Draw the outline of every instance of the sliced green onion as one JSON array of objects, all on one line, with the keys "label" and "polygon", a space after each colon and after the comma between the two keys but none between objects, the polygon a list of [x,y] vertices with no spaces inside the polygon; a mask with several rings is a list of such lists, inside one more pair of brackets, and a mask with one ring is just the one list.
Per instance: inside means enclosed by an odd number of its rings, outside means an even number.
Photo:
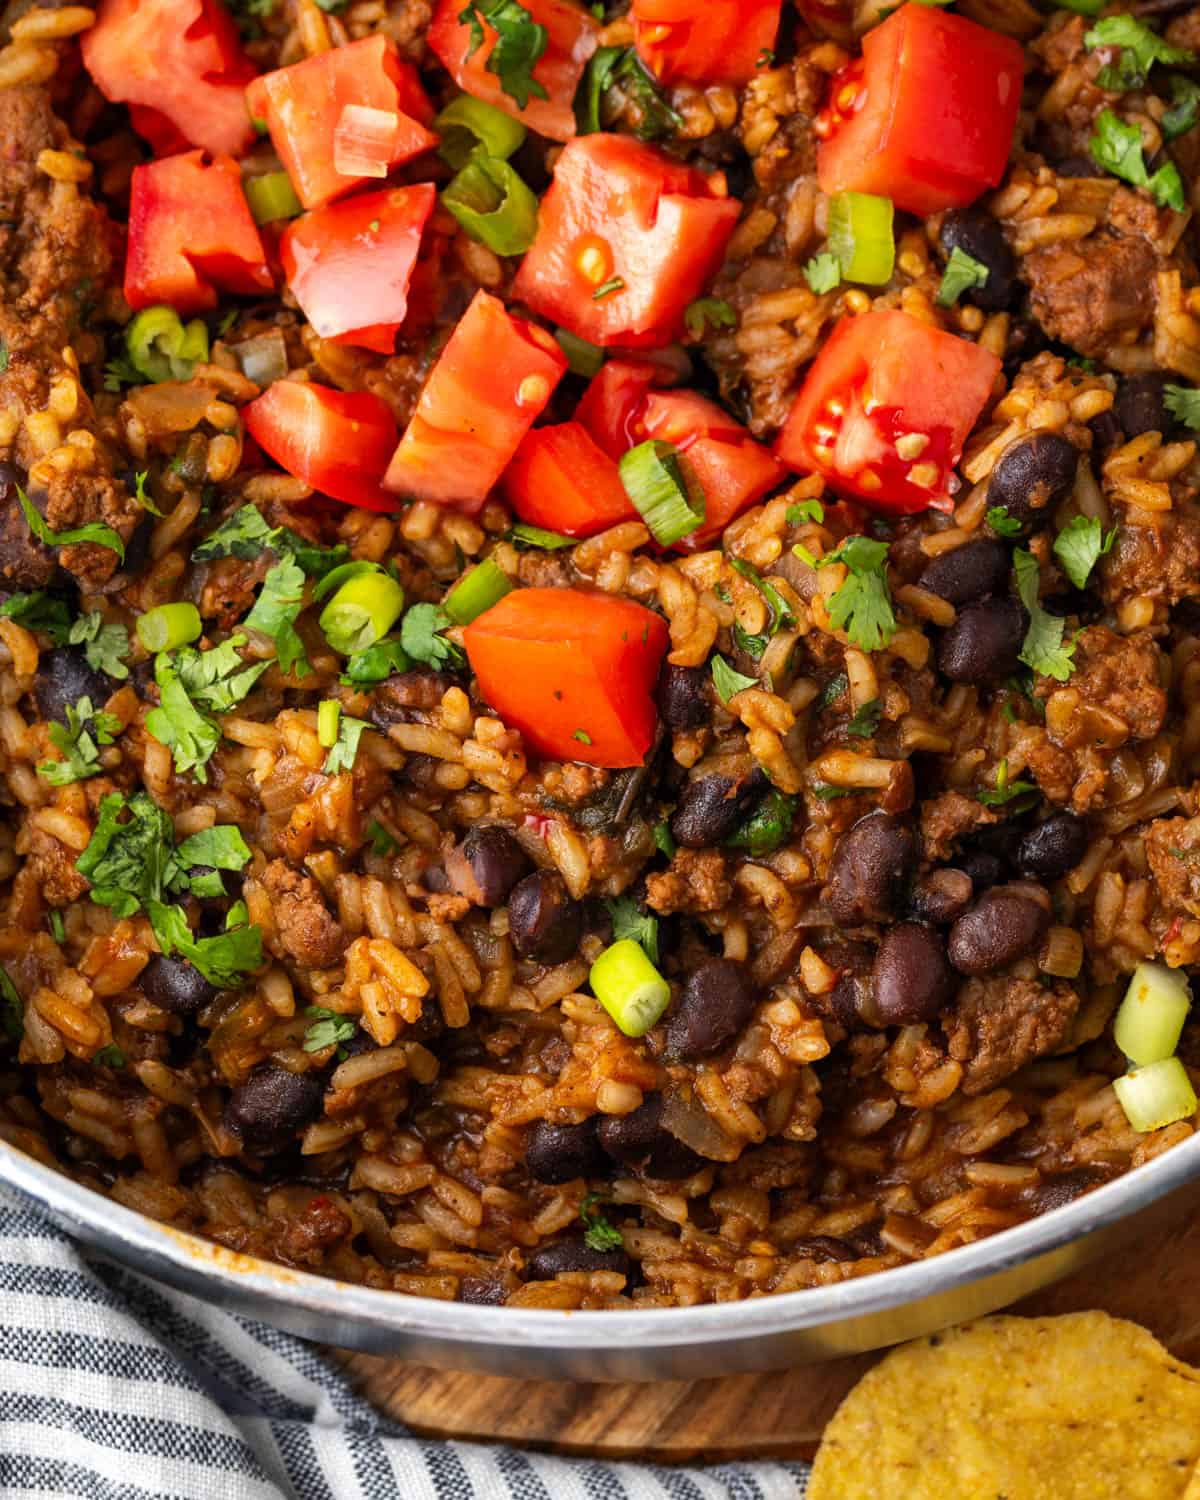
[{"label": "sliced green onion", "polygon": [[389,573],[379,570],[351,577],[337,589],[319,617],[319,624],[329,644],[342,655],[351,656],[366,649],[385,636],[399,617],[404,607],[404,590]]},{"label": "sliced green onion", "polygon": [[143,646],[151,653],[172,650],[196,640],[202,633],[202,623],[197,607],[189,602],[177,602],[158,606],[141,615],[136,621],[136,632]]},{"label": "sliced green onion", "polygon": [[605,353],[602,349],[560,328],[555,333],[555,338],[568,362],[568,367],[572,373],[589,378],[595,377],[605,362]]},{"label": "sliced green onion", "polygon": [[627,937],[614,943],[604,951],[591,967],[589,981],[594,994],[622,1032],[629,1037],[642,1037],[660,1020],[670,1001],[670,988],[637,941]]},{"label": "sliced green onion", "polygon": [[1176,1049],[1191,1003],[1190,986],[1182,972],[1160,963],[1142,962],[1135,969],[1124,998],[1116,1014],[1113,1033],[1116,1044],[1132,1063],[1140,1066],[1156,1063],[1172,1056]]},{"label": "sliced green onion", "polygon": [[324,748],[330,748],[337,742],[341,709],[340,703],[335,700],[322,700],[318,706],[318,742]]},{"label": "sliced green onion", "polygon": [[503,111],[464,93],[439,113],[433,123],[433,129],[442,138],[437,153],[456,171],[461,170],[475,153],[500,160],[508,159],[523,143],[527,135],[526,127]]},{"label": "sliced green onion", "polygon": [[302,205],[286,172],[276,171],[246,178],[243,182],[243,190],[252,215],[258,225],[294,218],[302,212]]},{"label": "sliced green onion", "polygon": [[1169,1057],[1146,1066],[1133,1069],[1124,1076],[1114,1080],[1113,1088],[1130,1125],[1137,1133],[1146,1133],[1191,1116],[1197,1110],[1197,1098],[1186,1069],[1178,1057]]},{"label": "sliced green onion", "polygon": [[462,579],[446,597],[443,606],[452,621],[458,625],[468,625],[512,590],[513,585],[505,573],[493,559],[487,558]]},{"label": "sliced green onion", "polygon": [[191,379],[195,363],[207,361],[209,354],[209,339],[207,327],[201,319],[194,319],[185,326],[176,312],[167,305],[149,307],[136,314],[126,327],[124,335],[127,354],[132,366],[150,382]]},{"label": "sliced green onion", "polygon": [[849,192],[834,194],[829,201],[827,224],[828,249],[838,258],[845,279],[863,284],[878,285],[886,283],[892,275],[895,256],[892,200],[879,196]]},{"label": "sliced green onion", "polygon": [[505,161],[486,156],[473,156],[441,194],[441,201],[469,236],[501,255],[522,255],[532,244],[537,232],[538,200],[512,167]]},{"label": "sliced green onion", "polygon": [[669,546],[696,530],[706,516],[703,493],[696,504],[685,480],[678,452],[671,444],[660,440],[649,440],[630,450],[619,461],[619,473],[624,488],[656,540],[663,546]]}]

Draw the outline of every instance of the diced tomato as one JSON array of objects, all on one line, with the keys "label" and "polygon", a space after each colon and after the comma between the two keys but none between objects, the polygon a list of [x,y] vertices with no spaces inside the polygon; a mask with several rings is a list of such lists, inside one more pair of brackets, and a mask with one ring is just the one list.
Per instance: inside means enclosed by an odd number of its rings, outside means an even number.
[{"label": "diced tomato", "polygon": [[576,409],[575,416],[603,451],[615,461],[642,439],[633,425],[650,389],[669,383],[670,376],[663,368],[646,361],[612,359],[606,362],[590,382]]},{"label": "diced tomato", "polygon": [[396,441],[397,428],[389,408],[381,398],[369,392],[345,392],[312,383],[284,379],[276,381],[241,411],[247,430],[264,451],[286,471],[323,494],[352,505],[376,511],[395,511],[396,500],[382,489],[380,480]]},{"label": "diced tomato", "polygon": [[471,28],[459,19],[464,10],[462,0],[439,0],[427,36],[428,44],[460,89],[514,116],[534,131],[555,141],[567,141],[576,134],[574,98],[585,68],[597,46],[600,27],[594,17],[573,0],[524,0],[524,7],[534,23],[545,28],[548,46],[532,70],[532,78],[545,94],[531,93],[524,107],[504,89],[501,78],[488,67],[497,39],[495,30],[483,20],[484,43],[471,52]]},{"label": "diced tomato", "polygon": [[130,104],[132,122],[159,150],[198,145],[215,153],[242,154],[255,136],[245,105],[244,89],[256,70],[241,48],[235,25],[221,0],[100,0],[95,23],[80,37],[83,63],[102,94],[111,101]]},{"label": "diced tomato", "polygon": [[718,268],[741,207],[728,196],[724,176],[691,169],[628,137],[598,133],[569,141],[558,158],[552,183],[541,202],[537,237],[524,258],[514,284],[514,296],[535,311],[590,342],[604,346],[653,347],[666,345],[681,332],[684,313]]},{"label": "diced tomato", "polygon": [[965,339],[934,328],[899,310],[882,310],[840,320],[812,366],[776,443],[776,453],[790,468],[823,474],[833,488],[889,513],[914,513],[932,506],[945,509],[958,482],[953,473],[964,444],[988,400],[1001,365],[996,356]]},{"label": "diced tomato", "polygon": [[616,462],[599,447],[580,421],[571,421],[564,424],[535,428],[524,437],[503,479],[506,496],[515,513],[525,522],[572,537],[588,537],[626,520],[637,519],[638,513],[621,482]]},{"label": "diced tomato", "polygon": [[217,306],[217,289],[253,295],[273,289],[262,242],[245,199],[238,165],[230,156],[219,156],[207,164],[200,150],[161,159],[133,169],[124,292],[134,310],[163,302],[185,316]]},{"label": "diced tomato", "polygon": [[761,499],[784,480],[786,471],[778,459],[714,402],[692,391],[652,391],[647,397],[637,422],[645,436],[670,442],[679,450],[685,465],[705,493],[705,519],[701,526],[675,545],[690,552],[703,549],[718,538],[730,521]]},{"label": "diced tomato", "polygon": [[424,229],[436,201],[436,189],[429,183],[362,194],[303,215],[288,226],[281,239],[280,254],[288,284],[313,328],[321,337],[386,353],[394,352],[396,334],[407,314],[409,286]]},{"label": "diced tomato", "polygon": [[547,404],[567,364],[555,340],[541,328],[511,316],[499,299],[479,290],[451,335],[423,387],[415,412],[393,456],[384,481],[387,488],[406,497],[430,500],[474,513],[482,507],[529,428]]},{"label": "diced tomato", "polygon": [[770,63],[780,19],[781,0],[694,0],[632,0],[635,48],[652,72],[664,83],[746,83],[759,68]]},{"label": "diced tomato", "polygon": [[817,118],[819,184],[826,194],[848,191],[886,196],[900,207],[921,216],[970,202],[1001,180],[1011,151],[1023,80],[1023,51],[1020,42],[961,17],[924,4],[907,3],[864,37],[862,57],[833,76],[828,105]]},{"label": "diced tomato", "polygon": [[388,168],[406,162],[437,145],[437,137],[428,129],[434,113],[413,66],[400,60],[392,41],[380,32],[255,78],[245,94],[251,116],[265,121],[276,150],[304,207],[314,209],[346,193],[378,173],[344,174],[335,166],[335,140],[347,106],[396,115],[396,126],[389,136]]},{"label": "diced tomato", "polygon": [[613,768],[641,765],[655,737],[656,713],[653,690],[669,638],[663,618],[631,600],[570,589],[515,589],[464,629],[464,644],[482,696],[509,726],[519,729],[529,747],[543,756]]}]

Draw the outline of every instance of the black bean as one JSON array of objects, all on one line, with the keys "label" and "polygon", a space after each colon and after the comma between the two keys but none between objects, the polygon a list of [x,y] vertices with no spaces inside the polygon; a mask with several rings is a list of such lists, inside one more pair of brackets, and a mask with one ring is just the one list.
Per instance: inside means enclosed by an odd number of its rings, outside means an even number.
[{"label": "black bean", "polygon": [[1059,177],[1078,178],[1091,178],[1102,174],[1096,162],[1089,156],[1080,153],[1070,155],[1055,164],[1055,172]]},{"label": "black bean", "polygon": [[1024,612],[1017,601],[1009,597],[989,599],[968,605],[959,611],[954,622],[943,634],[938,644],[936,665],[943,675],[956,682],[979,684],[1000,681],[1016,672],[1026,629]]},{"label": "black bean", "polygon": [[993,851],[980,849],[967,852],[959,861],[959,865],[971,882],[973,894],[977,896],[1004,880],[1008,872],[1006,864],[1000,855]]},{"label": "black bean", "polygon": [[965,870],[956,868],[941,868],[931,872],[914,887],[911,900],[913,914],[927,923],[947,924],[953,921],[967,909],[975,892],[972,879]]},{"label": "black bean", "polygon": [[819,1011],[849,1030],[858,1030],[864,1023],[875,1027],[880,1024],[874,1002],[873,990],[869,974],[852,973],[843,975],[829,994],[822,998],[817,1006]]},{"label": "black bean", "polygon": [[1121,426],[1114,412],[1110,409],[1100,413],[1089,421],[1088,425],[1093,437],[1092,462],[1093,469],[1098,475],[1102,459],[1123,441]]},{"label": "black bean", "polygon": [[325,1087],[323,1079],[315,1072],[295,1073],[269,1063],[260,1066],[241,1084],[234,1089],[226,1106],[224,1118],[228,1128],[241,1138],[246,1149],[256,1154],[269,1154],[286,1146],[296,1134],[317,1117],[322,1109]]},{"label": "black bean", "polygon": [[840,837],[830,866],[826,901],[838,926],[847,927],[888,920],[898,908],[905,888],[912,875],[916,854],[912,832],[888,812],[873,812],[860,819]]},{"label": "black bean", "polygon": [[720,1050],[740,1032],[753,1012],[757,996],[744,965],[722,957],[713,957],[704,961],[688,975],[678,1007],[669,1024],[667,1035],[667,1051],[669,1055],[687,1060],[707,1056]]},{"label": "black bean", "polygon": [[717,772],[705,772],[686,783],[669,828],[677,845],[687,848],[702,848],[722,843],[743,819],[765,786],[765,777],[756,769],[743,776],[732,776]]},{"label": "black bean", "polygon": [[1107,1173],[1086,1168],[1079,1168],[1074,1170],[1043,1179],[1033,1191],[1031,1205],[1037,1213],[1045,1213],[1072,1203],[1087,1192],[1109,1180]]},{"label": "black bean", "polygon": [[658,1179],[676,1180],[693,1175],[706,1161],[660,1125],[664,1099],[658,1092],[647,1096],[642,1105],[631,1113],[623,1116],[607,1116],[599,1123],[598,1136],[602,1148],[620,1163]]},{"label": "black bean", "polygon": [[215,998],[217,991],[190,962],[182,958],[153,955],[139,976],[138,984],[145,997],[160,1008],[176,1015],[191,1015]]},{"label": "black bean", "polygon": [[1069,495],[1074,485],[1079,454],[1071,442],[1058,433],[1039,431],[1012,444],[1005,450],[992,472],[989,482],[987,497],[989,507],[1003,506],[1011,517],[1027,529]]},{"label": "black bean", "polygon": [[598,1118],[594,1116],[579,1124],[555,1125],[545,1121],[537,1121],[530,1129],[526,1145],[526,1165],[531,1175],[538,1181],[549,1184],[558,1184],[584,1177],[607,1175],[609,1168],[608,1161],[597,1140]]},{"label": "black bean", "polygon": [[962,973],[974,976],[983,975],[1007,965],[1037,947],[1050,922],[1049,908],[1020,887],[1002,886],[988,890],[974,907],[957,920],[950,931],[948,947],[950,962]]},{"label": "black bean", "polygon": [[957,606],[965,605],[991,595],[1005,592],[1011,566],[1011,558],[1007,547],[1000,541],[990,538],[979,538],[941,554],[927,564],[918,580],[919,586]]},{"label": "black bean", "polygon": [[945,947],[940,937],[930,928],[917,923],[902,923],[887,930],[881,940],[872,973],[872,981],[875,1009],[883,1025],[909,1025],[931,1020],[952,999],[956,981],[946,957]]},{"label": "black bean", "polygon": [[446,857],[446,869],[451,888],[477,905],[492,908],[503,905],[515,885],[533,869],[532,861],[510,831],[496,824],[478,824],[470,829],[459,846]]},{"label": "black bean", "polygon": [[140,571],[144,566],[149,555],[149,544],[154,522],[149,515],[145,515],[135,527],[125,547],[124,557],[121,563],[121,572],[132,575]]},{"label": "black bean", "polygon": [[555,871],[540,870],[528,875],[513,888],[508,903],[510,936],[518,956],[547,964],[560,964],[577,953],[582,932],[582,905],[570,897],[562,876]]},{"label": "black bean", "polygon": [[75,707],[80,697],[88,696],[94,709],[101,708],[112,692],[112,682],[107,676],[89,666],[82,648],[66,646],[56,648],[40,656],[34,695],[39,711],[44,718],[66,723],[66,709]]},{"label": "black bean", "polygon": [[564,1272],[614,1271],[626,1276],[630,1274],[631,1263],[626,1253],[621,1249],[597,1250],[588,1245],[582,1236],[571,1236],[539,1247],[527,1259],[527,1274],[531,1280],[550,1280]]},{"label": "black bean", "polygon": [[1164,387],[1172,382],[1172,377],[1163,371],[1149,371],[1122,379],[1114,405],[1115,416],[1126,438],[1131,439],[1149,431],[1158,431],[1168,437],[1177,430],[1178,423],[1165,406]]},{"label": "black bean", "polygon": [[848,1262],[860,1258],[857,1250],[845,1240],[831,1236],[817,1235],[795,1241],[788,1245],[788,1254],[790,1258],[809,1258],[821,1262]]},{"label": "black bean", "polygon": [[712,709],[708,686],[711,675],[702,667],[689,667],[664,663],[658,684],[658,705],[661,716],[667,727],[673,731],[682,731],[701,727],[710,721]]},{"label": "black bean", "polygon": [[503,1306],[509,1295],[509,1288],[498,1278],[480,1277],[464,1277],[460,1282],[458,1300],[464,1303],[486,1306]]},{"label": "black bean", "polygon": [[939,238],[947,259],[956,247],[987,268],[987,282],[964,293],[964,297],[986,311],[1002,311],[1011,305],[1015,293],[1016,260],[996,219],[989,214],[975,209],[951,210],[944,217]]},{"label": "black bean", "polygon": [[1059,878],[1079,864],[1088,846],[1087,822],[1069,811],[1060,811],[1053,814],[1024,835],[1017,848],[1016,859],[1021,873],[1030,878],[1049,881]]}]

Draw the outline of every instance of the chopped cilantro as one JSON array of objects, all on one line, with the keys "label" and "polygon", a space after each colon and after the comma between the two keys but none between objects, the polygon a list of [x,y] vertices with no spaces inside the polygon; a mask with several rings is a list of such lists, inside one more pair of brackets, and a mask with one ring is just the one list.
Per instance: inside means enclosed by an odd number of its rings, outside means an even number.
[{"label": "chopped cilantro", "polygon": [[70,627],[70,612],[66,602],[41,590],[35,591],[14,593],[0,603],[0,616],[12,618],[29,630],[45,632],[57,646],[66,642]]},{"label": "chopped cilantro", "polygon": [[270,568],[254,605],[244,622],[246,627],[260,630],[274,640],[279,668],[286,674],[298,667],[300,676],[306,675],[310,669],[303,643],[295,628],[295,621],[303,607],[304,571],[289,553]]},{"label": "chopped cilantro", "polygon": [[115,1069],[125,1068],[126,1062],[126,1057],[122,1049],[113,1042],[97,1050],[90,1060],[93,1066],[103,1066]]},{"label": "chopped cilantro", "polygon": [[810,288],[817,295],[825,294],[835,289],[840,283],[842,274],[841,263],[838,257],[830,252],[822,252],[812,257],[804,266],[803,273]]},{"label": "chopped cilantro", "polygon": [[658,850],[669,859],[673,858],[678,849],[670,830],[668,823],[664,820],[654,825],[653,834],[654,841]]},{"label": "chopped cilantro", "polygon": [[694,339],[701,339],[708,328],[714,330],[736,327],[737,319],[735,311],[728,301],[712,297],[704,297],[692,302],[687,308],[685,314],[685,326]]},{"label": "chopped cilantro", "polygon": [[848,576],[827,604],[830,622],[834,629],[844,629],[850,641],[864,651],[877,651],[889,643],[896,629],[886,574],[888,543],[854,535],[819,559],[818,568],[841,562],[848,568]]},{"label": "chopped cilantro", "polygon": [[124,659],[129,653],[129,639],[127,627],[119,623],[105,623],[102,614],[97,610],[77,618],[68,631],[67,640],[72,644],[83,645],[86,661],[94,669],[116,679],[123,680],[130,675]]},{"label": "chopped cilantro", "polygon": [[631,939],[639,944],[652,963],[657,964],[659,955],[658,942],[659,919],[654,915],[642,913],[632,895],[623,895],[605,903],[612,920],[614,940]]},{"label": "chopped cilantro", "polygon": [[50,742],[60,751],[61,759],[40,762],[37,767],[38,774],[53,786],[68,785],[94,776],[102,770],[98,747],[112,743],[115,735],[120,729],[120,720],[113,716],[93,709],[90,698],[82,696],[75,705],[66,707],[67,724],[51,723],[47,731]]},{"label": "chopped cilantro", "polygon": [[732,568],[751,583],[762,596],[770,612],[769,634],[773,636],[780,631],[796,624],[795,615],[791,607],[775,587],[765,580],[751,564],[743,559],[730,557],[729,561]]},{"label": "chopped cilantro", "polygon": [[963,293],[986,284],[989,274],[989,268],[956,245],[952,250],[943,273],[935,301],[939,307],[951,307]]},{"label": "chopped cilantro", "polygon": [[[142,791],[127,799],[122,793],[113,792],[100,799],[96,826],[89,843],[76,861],[76,869],[90,881],[92,902],[110,908],[117,917],[129,917],[151,900],[160,900],[180,872],[174,853],[174,832],[171,818]],[[121,814],[128,811],[128,820],[121,821]]]},{"label": "chopped cilantro", "polygon": [[611,88],[617,88],[634,107],[633,132],[639,139],[650,141],[664,139],[676,133],[683,125],[683,119],[669,104],[633,47],[611,46],[598,47],[590,60],[576,94],[575,111],[579,134],[596,133],[604,128],[601,112],[601,99]]},{"label": "chopped cilantro", "polygon": [[1065,622],[1042,608],[1039,601],[1040,570],[1036,558],[1027,550],[1015,549],[1014,556],[1018,593],[1030,617],[1030,621],[1019,659],[1039,674],[1061,681],[1067,681],[1073,671],[1074,642],[1063,645]]},{"label": "chopped cilantro", "polygon": [[1002,806],[1016,799],[1032,794],[1036,796],[1039,792],[1037,786],[1029,782],[1018,780],[1010,781],[1007,759],[1002,759],[997,767],[994,787],[982,789],[976,794],[979,801],[986,806]]},{"label": "chopped cilantro", "polygon": [[717,654],[712,658],[711,673],[716,692],[722,703],[727,705],[732,697],[745,689],[758,686],[758,680],[738,672],[730,666],[723,656]]},{"label": "chopped cilantro", "polygon": [[1176,74],[1169,79],[1173,104],[1163,115],[1159,123],[1164,139],[1169,141],[1177,138],[1194,128],[1200,116],[1200,84],[1189,78]]},{"label": "chopped cilantro", "polygon": [[53,531],[18,484],[16,488],[19,503],[31,532],[47,546],[58,547],[89,543],[104,547],[115,552],[120,560],[124,560],[125,550],[123,541],[116,531],[104,524],[94,522],[59,532]]},{"label": "chopped cilantro", "polygon": [[1147,188],[1158,204],[1183,212],[1187,208],[1179,170],[1172,161],[1165,163],[1151,176],[1144,163],[1141,132],[1137,126],[1124,123],[1109,109],[1104,109],[1096,119],[1096,132],[1088,142],[1091,154],[1100,167],[1132,185]]},{"label": "chopped cilantro", "polygon": [[1007,507],[1002,505],[988,507],[986,518],[987,523],[995,534],[1000,537],[1011,537],[1019,535],[1023,528],[1022,522],[1010,514]]},{"label": "chopped cilantro", "polygon": [[876,733],[881,719],[883,704],[877,697],[862,705],[854,714],[846,726],[846,733],[852,736],[870,738]]},{"label": "chopped cilantro", "polygon": [[147,714],[145,724],[147,731],[158,741],[172,750],[175,771],[181,775],[191,771],[202,784],[208,782],[206,766],[222,738],[217,724],[194,704],[181,676],[173,653],[160,652],[155,659],[155,678],[159,691],[160,703]]},{"label": "chopped cilantro", "polygon": [[338,720],[337,737],[329,750],[322,769],[327,774],[331,775],[351,770],[355,763],[359,742],[364,731],[371,726],[365,721],[341,714]]},{"label": "chopped cilantro", "polygon": [[599,1252],[622,1248],[623,1242],[621,1234],[595,1205],[599,1202],[607,1201],[601,1193],[589,1192],[581,1201],[579,1215],[585,1227],[584,1240],[588,1247]]},{"label": "chopped cilantro", "polygon": [[1186,64],[1195,61],[1195,54],[1188,49],[1170,45],[1146,23],[1129,14],[1116,14],[1100,19],[1084,36],[1084,45],[1089,50],[1115,47],[1121,49],[1116,62],[1105,65],[1097,75],[1096,82],[1100,88],[1115,92],[1122,92],[1143,88],[1155,63]]},{"label": "chopped cilantro", "polygon": [[343,1055],[342,1045],[353,1037],[357,1029],[357,1022],[352,1018],[319,1006],[309,1006],[304,1013],[311,1021],[304,1034],[303,1050],[310,1053],[320,1051],[331,1046],[339,1047],[339,1056]]},{"label": "chopped cilantro", "polygon": [[110,393],[119,393],[123,386],[131,386],[147,383],[147,377],[133,365],[127,354],[123,349],[119,353],[107,362],[104,369],[103,386],[104,390]]},{"label": "chopped cilantro", "polygon": [[1073,585],[1079,589],[1085,588],[1092,569],[1100,558],[1111,550],[1117,534],[1115,526],[1105,537],[1100,519],[1080,515],[1071,519],[1055,539],[1053,551]]},{"label": "chopped cilantro", "polygon": [[816,701],[816,706],[818,710],[826,709],[834,704],[848,691],[849,684],[847,674],[843,672],[834,676],[824,685],[819,696]]},{"label": "chopped cilantro", "polygon": [[371,845],[372,853],[379,857],[387,857],[397,852],[400,847],[399,841],[393,835],[379,820],[373,819],[367,826],[366,835]]},{"label": "chopped cilantro", "polygon": [[347,685],[371,685],[384,680],[390,676],[408,671],[411,664],[399,638],[384,638],[348,658],[340,680]]},{"label": "chopped cilantro", "polygon": [[545,27],[535,22],[530,12],[516,0],[470,0],[456,19],[469,28],[469,39],[464,61],[472,56],[485,42],[484,22],[496,33],[496,42],[486,62],[487,70],[499,78],[501,89],[523,109],[527,107],[531,96],[544,100],[548,97],[545,87],[533,76],[533,69],[546,50],[549,35]]},{"label": "chopped cilantro", "polygon": [[809,791],[821,801],[830,801],[856,795],[860,789],[847,787],[842,787],[826,782],[818,782],[811,784]]},{"label": "chopped cilantro", "polygon": [[789,505],[785,513],[785,520],[788,525],[798,525],[810,522],[819,524],[823,522],[825,517],[824,505],[818,500],[810,499]]},{"label": "chopped cilantro", "polygon": [[149,476],[147,471],[140,471],[135,474],[134,499],[141,509],[157,517],[162,517],[163,513],[146,492],[146,486]]},{"label": "chopped cilantro", "polygon": [[207,981],[218,988],[238,988],[249,973],[261,967],[263,960],[261,929],[248,923],[245,902],[236,902],[227,913],[224,933],[197,939],[192,936],[183,908],[152,900],[147,903],[147,910],[154,933],[164,954],[170,956],[176,953],[191,962]]},{"label": "chopped cilantro", "polygon": [[266,661],[246,663],[239,652],[247,643],[247,637],[239,631],[217,646],[208,650],[187,646],[172,653],[173,665],[188,696],[199,708],[215,713],[229,712],[246,697],[270,664]]},{"label": "chopped cilantro", "polygon": [[191,835],[182,841],[175,850],[176,859],[183,867],[206,866],[221,870],[240,871],[250,860],[252,855],[239,828],[232,824],[214,826]]},{"label": "chopped cilantro", "polygon": [[344,543],[327,549],[311,542],[288,527],[269,527],[255,505],[247,504],[238,509],[193,550],[192,561],[213,561],[229,556],[251,561],[268,549],[281,557],[289,553],[308,576],[321,577],[348,560],[349,550]]},{"label": "chopped cilantro", "polygon": [[1200,391],[1181,386],[1168,384],[1163,387],[1164,403],[1169,413],[1192,431],[1200,431]]},{"label": "chopped cilantro", "polygon": [[772,788],[749,816],[743,820],[725,842],[728,847],[745,849],[752,857],[760,858],[774,851],[786,840],[791,829],[795,811],[796,798]]},{"label": "chopped cilantro", "polygon": [[761,659],[770,641],[770,634],[749,635],[736,620],[732,627],[732,634],[735,645],[756,661]]},{"label": "chopped cilantro", "polygon": [[453,623],[441,606],[428,603],[421,603],[412,606],[404,615],[401,628],[401,645],[410,658],[435,668],[458,668],[464,665],[465,659],[461,649],[441,633]]}]

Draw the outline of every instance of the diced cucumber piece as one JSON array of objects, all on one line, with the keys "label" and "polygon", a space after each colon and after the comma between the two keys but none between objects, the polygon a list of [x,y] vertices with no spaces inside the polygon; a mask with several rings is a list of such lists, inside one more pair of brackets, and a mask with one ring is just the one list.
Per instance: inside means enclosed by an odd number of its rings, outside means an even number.
[{"label": "diced cucumber piece", "polygon": [[1114,1039],[1121,1050],[1132,1063],[1141,1066],[1159,1062],[1174,1055],[1191,1003],[1190,988],[1185,974],[1160,963],[1142,962],[1136,968],[1114,1021]]}]

